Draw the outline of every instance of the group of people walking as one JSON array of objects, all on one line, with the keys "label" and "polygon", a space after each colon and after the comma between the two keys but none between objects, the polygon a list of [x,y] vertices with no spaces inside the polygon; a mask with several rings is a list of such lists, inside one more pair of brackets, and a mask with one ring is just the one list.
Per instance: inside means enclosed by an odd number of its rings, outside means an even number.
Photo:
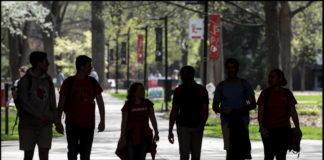
[{"label": "group of people walking", "polygon": [[[88,76],[92,70],[92,59],[84,55],[76,57],[76,74],[65,79],[59,91],[60,95],[58,106],[56,108],[55,91],[51,77],[46,73],[49,65],[46,52],[32,52],[30,56],[30,62],[32,66],[21,79],[18,84],[17,106],[20,120],[19,127],[19,135],[20,149],[24,151],[24,160],[32,160],[35,146],[38,145],[40,160],[47,160],[52,140],[52,125],[56,125],[56,131],[62,134],[66,133],[68,148],[67,156],[69,160],[76,160],[79,153],[81,160],[89,160],[93,141],[95,126],[95,99],[98,106],[100,117],[98,132],[105,131],[105,107],[101,94],[103,90],[95,78]],[[249,111],[255,109],[258,104],[258,119],[264,148],[265,160],[274,160],[272,159],[285,160],[291,134],[290,116],[292,119],[295,127],[300,135],[299,121],[295,106],[296,101],[291,91],[282,87],[287,83],[281,70],[275,69],[270,72],[268,79],[269,87],[262,91],[256,103],[253,89],[247,80],[242,79],[237,75],[239,71],[239,62],[233,58],[228,58],[225,63],[227,78],[217,85],[214,95],[212,109],[216,114],[220,114],[226,160],[237,160],[252,159],[248,125],[250,120]],[[174,143],[173,127],[175,123],[178,136],[180,160],[196,160],[200,160],[204,128],[209,114],[209,100],[207,90],[201,85],[196,83],[194,79],[195,71],[192,66],[184,66],[180,71],[182,84],[174,90],[171,113],[170,114],[168,139],[170,143]],[[130,160],[144,160],[147,153],[151,153],[153,160],[157,151],[156,143],[160,140],[157,121],[154,112],[153,103],[145,97],[145,90],[142,83],[133,83],[128,90],[127,99],[121,110],[122,114],[121,132],[116,153],[121,159]],[[62,123],[63,111],[65,115],[65,129]],[[153,131],[150,127],[149,121],[153,125]]]}]

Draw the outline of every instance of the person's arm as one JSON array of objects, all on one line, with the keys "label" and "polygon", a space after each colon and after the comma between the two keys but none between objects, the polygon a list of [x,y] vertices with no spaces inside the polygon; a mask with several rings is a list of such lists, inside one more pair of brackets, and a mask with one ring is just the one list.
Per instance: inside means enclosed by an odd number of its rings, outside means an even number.
[{"label": "person's arm", "polygon": [[248,97],[249,104],[243,107],[236,109],[237,112],[242,113],[243,113],[247,112],[256,108],[256,102],[254,94],[253,96]]},{"label": "person's arm", "polygon": [[128,112],[122,112],[122,116],[121,129],[120,141],[124,144],[122,145],[126,145],[126,129],[128,118]]},{"label": "person's arm", "polygon": [[208,104],[203,104],[202,107],[203,107],[202,110],[202,121],[199,127],[199,130],[204,130],[205,125],[207,121],[209,113],[209,108]]},{"label": "person's arm", "polygon": [[150,114],[150,118],[154,131],[154,140],[157,141],[159,140],[159,136],[158,127],[154,111],[154,108],[152,107],[150,107],[150,112],[149,110]]},{"label": "person's arm", "polygon": [[59,133],[64,134],[64,129],[62,123],[62,116],[63,110],[66,100],[66,96],[65,96],[61,94],[60,95],[60,96],[58,104],[57,112],[58,118],[58,122],[56,126],[56,131]]},{"label": "person's arm", "polygon": [[266,136],[268,135],[268,131],[264,126],[264,107],[263,105],[259,105],[258,108],[258,120],[260,128],[260,131],[262,135]]},{"label": "person's arm", "polygon": [[103,99],[101,94],[99,94],[96,96],[96,100],[98,105],[100,117],[100,122],[98,126],[98,132],[101,132],[105,130],[105,108]]},{"label": "person's arm", "polygon": [[174,142],[174,136],[172,130],[173,132],[173,127],[176,120],[176,119],[178,112],[178,105],[175,105],[175,103],[172,107],[170,115],[169,126],[169,134],[168,138],[170,143],[173,144]]}]

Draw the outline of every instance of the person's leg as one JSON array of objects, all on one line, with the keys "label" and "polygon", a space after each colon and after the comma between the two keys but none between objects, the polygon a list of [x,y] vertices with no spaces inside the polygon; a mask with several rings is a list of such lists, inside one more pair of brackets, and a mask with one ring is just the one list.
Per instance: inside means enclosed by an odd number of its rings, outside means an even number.
[{"label": "person's leg", "polygon": [[148,148],[148,142],[146,138],[145,140],[143,140],[139,146],[137,147],[139,147],[138,150],[138,160],[145,160]]},{"label": "person's leg", "polygon": [[81,128],[80,143],[80,159],[83,160],[90,160],[91,149],[92,147],[94,132],[94,128],[87,128],[83,127]]},{"label": "person's leg", "polygon": [[180,160],[189,160],[190,155],[191,143],[191,138],[190,138],[191,136],[188,128],[184,127],[181,127],[177,126],[177,130],[179,146],[180,154]]},{"label": "person's leg", "polygon": [[270,133],[271,131],[269,130],[269,136],[261,136],[262,138],[262,140],[264,148],[264,158],[265,156],[264,160],[273,160],[274,158],[274,154],[272,141],[272,137],[271,137],[272,135]]},{"label": "person's leg", "polygon": [[131,134],[127,133],[129,134],[126,134],[126,154],[127,160],[133,160],[135,155],[134,153],[135,153],[134,149],[135,149],[133,145],[132,140]]},{"label": "person's leg", "polygon": [[39,148],[39,159],[42,160],[48,160],[49,153],[49,149],[43,148]]},{"label": "person's leg", "polygon": [[23,150],[24,152],[24,160],[31,160],[33,159],[35,144],[36,146],[36,138],[37,136],[35,131],[30,129],[23,129],[19,127],[18,129],[19,135],[19,140],[20,150]]},{"label": "person's leg", "polygon": [[222,128],[223,139],[224,143],[224,150],[226,150],[226,160],[229,160],[229,131],[230,133],[228,126],[228,124],[221,124]]},{"label": "person's leg", "polygon": [[79,136],[80,130],[79,132],[78,126],[70,122],[66,122],[66,134],[68,145],[68,150],[67,157],[68,155],[68,160],[77,160],[77,157],[79,149]]},{"label": "person's leg", "polygon": [[24,160],[32,160],[33,158],[34,153],[34,149],[32,150],[24,151]]},{"label": "person's leg", "polygon": [[278,160],[286,160],[286,156],[288,148],[288,145],[289,141],[287,140],[291,139],[290,136],[290,127],[286,127],[288,128],[282,128],[278,129],[276,136],[277,141],[276,145],[277,143],[277,147],[276,158]]},{"label": "person's leg", "polygon": [[39,150],[39,159],[42,160],[48,160],[48,156],[50,148],[51,148],[52,138],[52,125],[50,125],[45,127],[44,127],[39,130],[38,139],[37,137],[37,142]]},{"label": "person's leg", "polygon": [[195,129],[194,127],[191,132],[191,154],[192,158],[190,159],[195,160],[200,160],[201,148],[203,137],[203,131],[197,131],[196,127]]}]

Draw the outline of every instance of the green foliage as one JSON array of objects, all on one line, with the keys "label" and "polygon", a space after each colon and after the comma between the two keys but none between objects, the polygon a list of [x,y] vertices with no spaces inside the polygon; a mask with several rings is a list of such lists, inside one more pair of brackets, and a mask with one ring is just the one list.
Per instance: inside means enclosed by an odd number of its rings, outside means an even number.
[{"label": "green foliage", "polygon": [[62,73],[69,75],[72,75],[76,73],[75,62],[76,57],[80,55],[86,55],[90,57],[91,57],[91,31],[87,31],[83,33],[83,35],[82,39],[76,40],[73,41],[68,38],[70,37],[57,37],[55,41],[54,51],[54,55],[59,58],[56,60],[56,64],[63,67]]},{"label": "green foliage", "polygon": [[[292,31],[293,35],[292,42],[292,50],[293,67],[298,66],[300,63],[313,64],[319,59],[322,52],[322,1],[314,1],[313,4],[300,13],[296,14],[292,20]],[[291,3],[292,8],[297,8],[298,6],[305,5],[306,2]]]}]

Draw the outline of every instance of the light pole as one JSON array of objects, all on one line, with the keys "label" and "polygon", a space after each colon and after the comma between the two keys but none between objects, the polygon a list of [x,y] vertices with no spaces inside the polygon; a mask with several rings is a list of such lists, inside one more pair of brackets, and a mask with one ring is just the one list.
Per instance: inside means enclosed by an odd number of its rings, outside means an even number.
[{"label": "light pole", "polygon": [[148,26],[144,26],[146,27],[134,28],[140,30],[145,30],[145,48],[144,63],[144,85],[145,89],[148,89],[147,82],[147,35],[148,37],[147,32]]},{"label": "light pole", "polygon": [[115,88],[115,93],[118,93],[118,41],[119,35],[117,31],[116,35],[117,39],[116,37],[116,67],[115,65],[116,68],[115,73],[116,71],[115,76],[115,81],[116,85],[115,83],[116,90]]},{"label": "light pole", "polygon": [[168,61],[167,63],[168,55],[168,49],[167,44],[168,40],[167,31],[168,33],[167,27],[167,23],[168,17],[166,16],[164,17],[151,17],[150,20],[164,20],[165,34],[165,75],[164,90],[165,88],[164,93],[165,107],[165,111],[168,111],[168,97],[167,97],[170,91],[169,92],[169,87],[167,86],[170,86],[166,83],[168,83]]},{"label": "light pole", "polygon": [[115,38],[113,39],[108,38],[108,39],[106,43],[108,53],[107,60],[108,63],[107,68],[108,73],[107,78],[108,80],[109,78],[109,72],[110,74],[109,70],[110,66],[109,55],[111,54],[110,51],[110,45],[109,41],[116,40]]},{"label": "light pole", "polygon": [[[116,63],[116,93],[118,93],[118,77],[117,79],[118,75],[118,65],[117,67],[118,63],[118,46],[117,44],[116,55],[116,60],[117,58]],[[129,27],[128,32],[127,34],[117,34],[117,42],[118,44],[118,40],[119,36],[127,36],[128,38],[128,52],[127,50],[128,54],[128,60],[129,62],[129,33],[130,29]],[[127,63],[127,84],[128,84],[129,78],[129,63],[128,61]],[[127,86],[128,89],[128,85]]]}]

